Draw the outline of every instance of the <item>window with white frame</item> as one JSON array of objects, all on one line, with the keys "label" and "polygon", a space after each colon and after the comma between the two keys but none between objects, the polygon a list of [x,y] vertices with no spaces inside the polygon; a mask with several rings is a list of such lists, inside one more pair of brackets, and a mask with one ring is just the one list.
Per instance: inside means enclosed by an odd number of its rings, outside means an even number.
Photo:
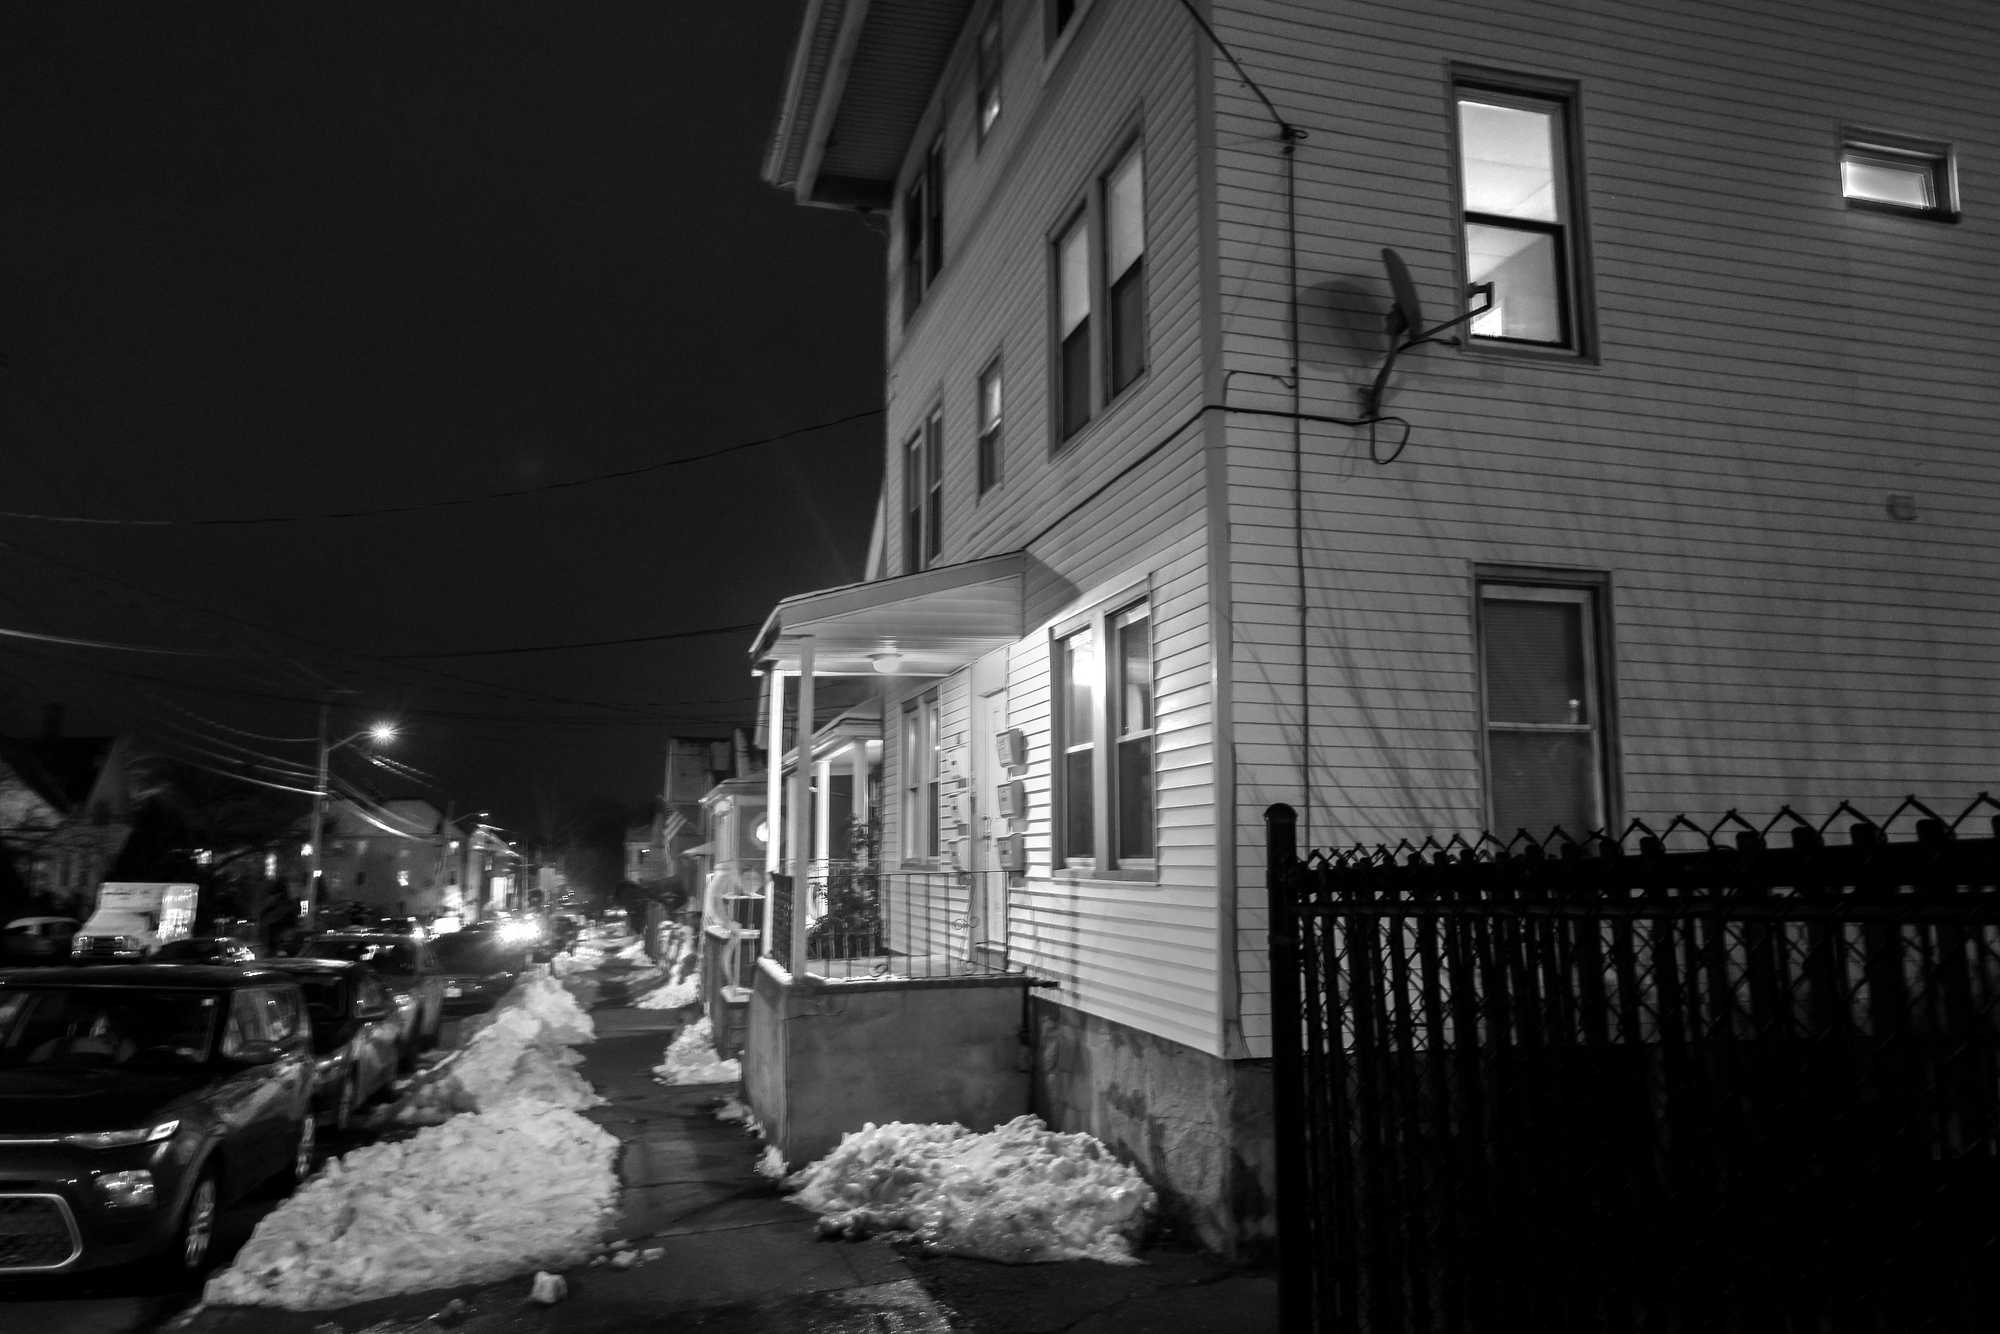
[{"label": "window with white frame", "polygon": [[1840,161],[1843,194],[1849,206],[1950,221],[1958,215],[1951,151],[1947,145],[1850,129],[1844,133]]},{"label": "window with white frame", "polygon": [[1479,590],[1479,632],[1490,829],[1504,840],[1522,829],[1542,840],[1558,825],[1573,836],[1604,827],[1610,818],[1607,725],[1602,672],[1603,643],[1598,590],[1593,586],[1496,581],[1482,581]]},{"label": "window with white frame", "polygon": [[943,421],[941,408],[932,408],[921,427],[907,439],[904,454],[904,558],[906,571],[913,573],[930,567],[942,550],[943,455]]},{"label": "window with white frame", "polygon": [[996,357],[980,373],[977,383],[977,490],[983,495],[1001,481],[1004,408],[1002,369],[1000,358]]},{"label": "window with white frame", "polygon": [[1473,341],[1584,351],[1585,316],[1578,218],[1579,185],[1573,97],[1492,82],[1460,79],[1454,87],[1462,210],[1462,260],[1468,286],[1467,310],[1487,308],[1468,325]]},{"label": "window with white frame", "polygon": [[1145,178],[1143,144],[1136,139],[1094,184],[1089,196],[1056,233],[1053,256],[1055,347],[1053,372],[1057,387],[1054,401],[1058,442],[1072,437],[1104,406],[1140,378],[1147,366]]},{"label": "window with white frame", "polygon": [[1002,111],[1002,80],[1004,37],[1002,22],[1004,0],[992,0],[979,29],[976,46],[976,95],[975,118],[977,140],[982,146],[997,123]]},{"label": "window with white frame", "polygon": [[917,174],[904,193],[901,210],[903,266],[902,281],[902,314],[906,322],[915,314],[930,286],[935,282],[942,268],[942,234],[944,175],[942,142],[933,142]]},{"label": "window with white frame", "polygon": [[1151,866],[1155,853],[1154,687],[1152,629],[1147,598],[1120,599],[1059,626],[1054,641],[1055,706],[1053,716],[1055,866],[1095,871],[1129,870]]},{"label": "window with white frame", "polygon": [[902,844],[904,861],[915,862],[935,860],[940,854],[940,784],[939,699],[934,690],[906,703],[902,715]]}]

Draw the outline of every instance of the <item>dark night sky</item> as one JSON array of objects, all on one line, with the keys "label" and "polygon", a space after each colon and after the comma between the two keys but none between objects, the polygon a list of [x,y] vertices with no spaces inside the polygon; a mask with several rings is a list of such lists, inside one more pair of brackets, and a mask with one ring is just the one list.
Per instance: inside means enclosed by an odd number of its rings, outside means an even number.
[{"label": "dark night sky", "polygon": [[[441,778],[439,790],[390,792],[491,808],[502,823],[530,829],[542,804],[600,793],[641,801],[657,787],[665,737],[753,721],[746,632],[607,648],[394,662],[392,656],[659,635],[761,621],[777,597],[858,578],[880,464],[878,416],[706,462],[519,498],[430,505],[665,462],[879,406],[881,238],[860,219],[800,208],[759,179],[800,0],[734,0],[728,5],[473,3],[183,5],[42,3],[0,9],[0,510],[182,524],[79,525],[0,517],[0,628],[217,653],[184,659],[0,639],[0,729],[34,731],[47,701],[64,701],[72,733],[175,722],[240,741],[178,709],[253,732],[309,734],[320,682],[348,689],[335,728],[399,713],[410,729],[392,754]],[[403,515],[221,526],[185,520],[302,515],[399,505],[429,506]],[[263,747],[309,763],[310,746]]]}]

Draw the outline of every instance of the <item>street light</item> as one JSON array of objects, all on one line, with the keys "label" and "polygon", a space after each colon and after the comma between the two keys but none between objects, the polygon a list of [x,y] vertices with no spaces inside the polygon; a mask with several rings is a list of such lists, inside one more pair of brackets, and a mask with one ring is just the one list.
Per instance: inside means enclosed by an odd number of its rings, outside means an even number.
[{"label": "street light", "polygon": [[302,921],[304,932],[311,933],[316,930],[327,802],[329,795],[329,762],[331,754],[358,741],[370,740],[377,744],[387,744],[398,734],[395,725],[381,721],[330,744],[326,739],[327,705],[321,705],[316,785],[314,793],[313,816],[309,831],[310,862]]}]

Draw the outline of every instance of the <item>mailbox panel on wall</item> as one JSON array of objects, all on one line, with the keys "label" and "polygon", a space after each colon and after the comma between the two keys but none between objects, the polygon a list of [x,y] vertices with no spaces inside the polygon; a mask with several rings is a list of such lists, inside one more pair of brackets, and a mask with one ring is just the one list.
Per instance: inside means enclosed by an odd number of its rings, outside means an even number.
[{"label": "mailbox panel on wall", "polygon": [[1027,864],[1025,836],[1021,834],[1011,834],[995,840],[996,857],[1002,870],[1014,874],[1026,873]]},{"label": "mailbox panel on wall", "polygon": [[1016,818],[1025,818],[1027,814],[1025,784],[1020,779],[999,783],[996,794],[996,811],[999,816],[1011,819]]},{"label": "mailbox panel on wall", "polygon": [[997,757],[1000,764],[1007,767],[1018,767],[1026,764],[1026,747],[1025,734],[1018,729],[1009,729],[995,734]]}]

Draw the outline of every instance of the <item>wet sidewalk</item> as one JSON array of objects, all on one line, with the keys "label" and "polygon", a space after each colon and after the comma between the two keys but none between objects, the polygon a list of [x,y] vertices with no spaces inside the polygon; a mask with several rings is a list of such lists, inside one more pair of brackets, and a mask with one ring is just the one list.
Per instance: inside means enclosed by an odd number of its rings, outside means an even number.
[{"label": "wet sidewalk", "polygon": [[[622,1269],[604,1263],[566,1270],[567,1297],[546,1307],[529,1301],[529,1278],[372,1301],[334,1311],[295,1313],[262,1308],[203,1309],[169,1327],[194,1334],[408,1334],[448,1327],[469,1334],[536,1331],[566,1334],[689,1328],[719,1334],[947,1334],[1246,1334],[1275,1328],[1276,1286],[1269,1273],[1231,1269],[1196,1253],[1155,1249],[1136,1267],[1074,1262],[1021,1266],[911,1254],[885,1241],[822,1241],[810,1215],[785,1201],[774,1183],[753,1172],[760,1142],[713,1114],[734,1086],[662,1087],[651,1075],[684,1014],[617,1007],[594,1010],[598,1038],[582,1048],[582,1072],[608,1101],[586,1115],[620,1138],[621,1216],[610,1235],[635,1252],[660,1254]],[[455,1297],[460,1304],[443,1320],[434,1320]]]}]

